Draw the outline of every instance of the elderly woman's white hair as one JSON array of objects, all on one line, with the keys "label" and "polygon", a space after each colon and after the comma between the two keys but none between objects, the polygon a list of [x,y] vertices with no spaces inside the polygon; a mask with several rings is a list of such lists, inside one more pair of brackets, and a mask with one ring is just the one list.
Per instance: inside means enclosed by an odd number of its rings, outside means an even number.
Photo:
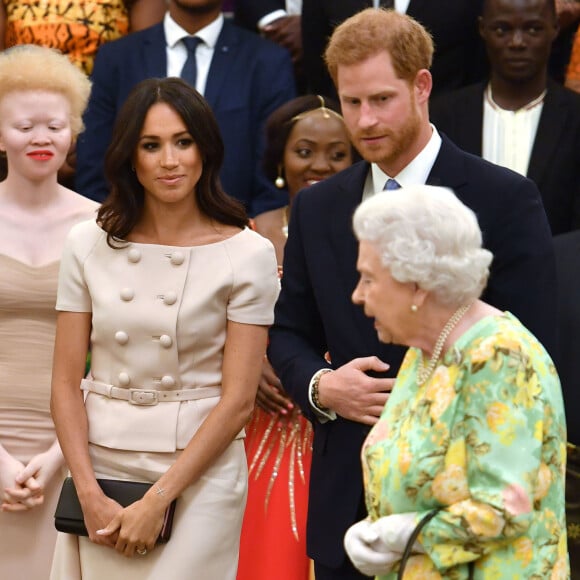
[{"label": "elderly woman's white hair", "polygon": [[455,306],[465,304],[479,298],[487,282],[492,255],[488,250],[482,248],[482,235],[475,214],[460,201],[450,189],[426,185],[403,188],[375,195],[361,204],[354,214],[354,231],[359,240],[371,242],[376,246],[383,265],[388,268],[394,279],[402,283],[413,282],[423,289],[430,292],[440,304]]}]

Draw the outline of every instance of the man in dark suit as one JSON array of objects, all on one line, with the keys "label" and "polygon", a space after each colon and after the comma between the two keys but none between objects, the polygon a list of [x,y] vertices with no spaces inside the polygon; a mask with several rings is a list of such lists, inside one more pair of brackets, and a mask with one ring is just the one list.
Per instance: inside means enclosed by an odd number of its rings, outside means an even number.
[{"label": "man in dark suit", "polygon": [[486,246],[494,255],[489,284],[483,299],[503,310],[510,310],[550,348],[555,349],[555,302],[552,294],[555,268],[549,227],[537,188],[531,180],[466,153],[438,133],[429,122],[428,101],[433,83],[429,68],[433,51],[432,39],[421,25],[404,14],[370,9],[353,16],[335,30],[325,55],[336,83],[344,117],[351,138],[364,160],[299,194],[293,203],[281,290],[270,335],[269,358],[285,387],[315,427],[307,531],[308,554],[315,560],[316,580],[363,579],[347,560],[342,546],[345,529],[366,515],[359,453],[370,426],[378,420],[401,361],[404,349],[379,343],[372,323],[350,299],[358,278],[356,270],[357,244],[350,225],[353,212],[362,199],[384,189],[420,183],[448,186],[477,214]]},{"label": "man in dark suit", "polygon": [[102,172],[105,151],[110,140],[113,124],[118,111],[135,84],[149,77],[186,76],[183,71],[191,72],[191,63],[184,40],[196,36],[202,39],[192,54],[197,75],[195,79],[188,78],[205,97],[215,113],[225,144],[225,161],[220,175],[225,191],[244,203],[259,232],[270,238],[277,246],[280,259],[284,241],[282,232],[283,208],[288,201],[263,174],[261,163],[264,140],[263,124],[272,111],[296,95],[291,60],[287,51],[223,19],[220,0],[169,0],[167,13],[163,23],[102,46],[97,55],[93,76],[93,89],[84,121],[86,128],[78,143],[76,188],[81,194],[96,200],[103,200],[109,190]]},{"label": "man in dark suit", "polygon": [[480,23],[480,33],[485,43],[490,65],[490,81],[469,86],[433,100],[430,107],[430,117],[437,127],[463,149],[520,172],[535,181],[540,191],[553,235],[580,228],[580,95],[563,87],[548,78],[548,68],[551,46],[558,33],[557,17],[554,0],[530,0],[524,3],[514,0],[486,0]]},{"label": "man in dark suit", "polygon": [[485,57],[477,31],[477,18],[481,11],[482,0],[440,0],[436,2],[429,0],[303,0],[302,17],[302,28],[304,63],[309,90],[314,93],[334,95],[334,88],[322,58],[328,39],[337,25],[360,10],[379,4],[384,7],[391,7],[401,12],[405,12],[423,24],[433,36],[436,48],[432,69],[435,92],[445,91],[467,85],[481,79],[485,73]]},{"label": "man in dark suit", "polygon": [[251,30],[258,31],[268,38],[286,47],[295,59],[301,56],[301,0],[236,0],[234,12],[234,22]]},{"label": "man in dark suit", "polygon": [[285,48],[290,52],[294,64],[297,83],[299,89],[302,93],[305,88],[304,83],[301,26],[301,0],[236,0],[234,15],[234,22],[251,30],[257,31],[263,36]]}]

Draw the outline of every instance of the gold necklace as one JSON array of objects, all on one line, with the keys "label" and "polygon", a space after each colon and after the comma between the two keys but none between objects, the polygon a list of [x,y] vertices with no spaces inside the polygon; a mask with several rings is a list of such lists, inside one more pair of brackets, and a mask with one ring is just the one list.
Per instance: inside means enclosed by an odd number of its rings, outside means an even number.
[{"label": "gold necklace", "polygon": [[422,358],[419,364],[417,372],[417,384],[420,386],[424,384],[433,372],[439,359],[445,342],[451,332],[472,305],[470,304],[466,304],[457,309],[444,326],[435,344],[432,355],[427,366],[424,366]]}]

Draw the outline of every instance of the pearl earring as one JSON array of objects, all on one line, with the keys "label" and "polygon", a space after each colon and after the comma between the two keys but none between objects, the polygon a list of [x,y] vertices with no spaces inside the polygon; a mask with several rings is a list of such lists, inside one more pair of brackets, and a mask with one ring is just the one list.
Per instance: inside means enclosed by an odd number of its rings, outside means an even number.
[{"label": "pearl earring", "polygon": [[278,165],[278,175],[275,180],[274,182],[275,186],[279,189],[283,189],[286,185],[285,179],[282,175],[282,165]]},{"label": "pearl earring", "polygon": [[418,306],[416,304],[412,304],[410,308],[410,310],[414,313],[416,313],[418,310]]}]

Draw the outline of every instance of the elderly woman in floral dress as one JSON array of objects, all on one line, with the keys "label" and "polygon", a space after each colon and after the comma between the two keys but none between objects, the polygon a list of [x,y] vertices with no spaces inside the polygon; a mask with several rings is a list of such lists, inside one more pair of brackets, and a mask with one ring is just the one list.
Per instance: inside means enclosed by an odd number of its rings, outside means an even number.
[{"label": "elderly woman in floral dress", "polygon": [[[424,185],[374,196],[359,207],[354,217],[354,229],[360,242],[358,264],[361,279],[352,296],[374,320],[380,340],[410,346],[382,415],[364,443],[362,457],[368,517],[350,528],[345,536],[345,548],[356,567],[364,573],[386,579],[395,578],[407,546],[412,556],[405,558],[405,579],[458,578],[567,578],[569,573],[564,505],[564,479],[566,432],[560,383],[551,359],[537,339],[510,313],[500,311],[478,299],[485,285],[492,256],[482,246],[482,237],[475,215],[448,190]],[[418,535],[412,534],[419,522],[424,523]]]}]

